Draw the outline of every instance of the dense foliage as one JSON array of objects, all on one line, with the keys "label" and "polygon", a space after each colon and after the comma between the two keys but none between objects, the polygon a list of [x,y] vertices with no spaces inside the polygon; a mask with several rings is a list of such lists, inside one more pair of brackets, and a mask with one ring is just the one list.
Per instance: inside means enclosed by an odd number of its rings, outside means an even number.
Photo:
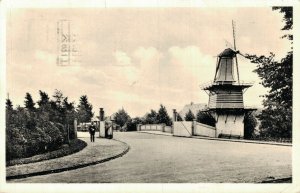
[{"label": "dense foliage", "polygon": [[212,115],[208,112],[204,111],[201,111],[199,110],[196,116],[197,123],[198,122],[199,122],[203,124],[209,125],[215,127],[216,123],[216,121]]},{"label": "dense foliage", "polygon": [[93,117],[94,113],[93,115],[92,108],[93,108],[91,104],[88,101],[88,99],[86,95],[84,95],[80,97],[79,104],[77,108],[78,116],[79,123],[80,122],[90,122],[92,117]]},{"label": "dense foliage", "polygon": [[250,139],[254,138],[255,134],[255,129],[258,123],[256,117],[251,113],[249,114],[247,113],[244,118],[244,138],[246,139]]},{"label": "dense foliage", "polygon": [[[261,113],[258,117],[261,122],[260,129],[260,133],[262,137],[284,138],[292,138],[292,93],[293,57],[293,51],[291,46],[291,51],[288,52],[285,57],[278,61],[275,60],[275,55],[271,52],[269,56],[259,56],[252,54],[248,54],[246,57],[253,63],[257,64],[257,67],[255,71],[258,74],[262,81],[261,83],[264,87],[269,88],[269,93],[264,96],[263,104],[264,108]],[[279,11],[284,14],[283,19],[285,24],[282,30],[288,31],[293,28],[293,7],[275,7],[272,9]],[[293,34],[286,34],[281,38],[286,38],[292,43],[293,38]]]},{"label": "dense foliage", "polygon": [[185,121],[193,121],[195,118],[195,116],[191,110],[189,109],[190,110],[186,113],[185,117]]},{"label": "dense foliage", "polygon": [[143,122],[144,121],[140,118],[138,117],[134,117],[136,118],[130,119],[128,120],[126,124],[126,131],[135,131],[137,130],[137,126],[138,124],[142,124]]},{"label": "dense foliage", "polygon": [[179,113],[177,113],[177,121],[183,121],[183,120]]},{"label": "dense foliage", "polygon": [[115,123],[119,125],[121,127],[123,127],[131,118],[126,111],[123,108],[121,109],[117,112],[116,113],[114,117]]},{"label": "dense foliage", "polygon": [[172,121],[170,117],[167,112],[166,107],[161,104],[157,114],[157,123],[162,124],[162,123],[168,125],[166,126],[170,126],[172,125]]},{"label": "dense foliage", "polygon": [[158,115],[156,111],[152,109],[151,108],[150,113],[147,113],[145,117],[145,124],[154,124],[158,123],[157,118]]},{"label": "dense foliage", "polygon": [[157,113],[155,110],[150,110],[149,114],[148,112],[143,118],[138,117],[132,118],[131,119],[127,112],[123,109],[119,110],[115,115],[115,122],[125,130],[128,131],[136,131],[137,129],[137,125],[140,124],[164,124],[168,126],[170,126],[172,125],[172,121],[170,117],[167,112],[166,107],[161,104],[159,109]]},{"label": "dense foliage", "polygon": [[168,114],[165,106],[161,104],[159,109],[157,113],[155,110],[151,109],[150,112],[145,115],[143,122],[145,124],[166,124],[167,126],[171,126],[172,124],[172,120]]},{"label": "dense foliage", "polygon": [[80,115],[75,111],[74,102],[68,102],[68,98],[63,96],[62,92],[56,89],[51,100],[46,92],[39,91],[40,99],[35,103],[30,94],[26,93],[24,104],[25,107],[17,106],[14,110],[12,102],[9,98],[6,101],[6,159],[11,160],[17,158],[23,158],[46,152],[52,151],[59,148],[64,144],[69,143],[71,139],[75,139],[75,134],[73,128],[74,119]]}]

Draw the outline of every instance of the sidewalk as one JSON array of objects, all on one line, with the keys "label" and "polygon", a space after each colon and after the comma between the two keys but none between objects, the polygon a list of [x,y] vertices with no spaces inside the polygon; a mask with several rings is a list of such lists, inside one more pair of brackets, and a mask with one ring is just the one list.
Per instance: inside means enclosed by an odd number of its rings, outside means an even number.
[{"label": "sidewalk", "polygon": [[[190,138],[200,139],[209,140],[223,141],[234,142],[246,143],[261,144],[273,145],[286,146],[292,146],[292,144],[290,143],[281,143],[275,142],[259,141],[253,140],[235,139],[217,138],[208,137],[200,136],[191,136]],[[137,132],[153,134],[158,135],[172,136],[174,135],[170,133],[166,133],[161,131],[139,131]],[[173,136],[176,137],[182,137],[180,136]]]},{"label": "sidewalk", "polygon": [[51,173],[56,173],[80,168],[100,163],[111,160],[124,155],[129,151],[129,146],[123,142],[118,141],[100,138],[95,137],[95,142],[91,144],[88,133],[78,132],[78,138],[86,142],[87,142],[87,147],[80,151],[76,153],[66,156],[60,158],[43,161],[34,163],[19,165],[11,166],[6,168],[6,175],[7,180],[11,179],[15,179],[33,176],[39,175],[43,175]]},{"label": "sidewalk", "polygon": [[172,136],[174,135],[171,133],[164,132],[160,131],[137,131],[141,133],[146,133],[159,135]]}]

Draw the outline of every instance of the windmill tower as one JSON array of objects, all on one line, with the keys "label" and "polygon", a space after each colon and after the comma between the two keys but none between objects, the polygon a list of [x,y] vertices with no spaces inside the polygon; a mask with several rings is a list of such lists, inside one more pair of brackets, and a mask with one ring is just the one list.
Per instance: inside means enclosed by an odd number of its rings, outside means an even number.
[{"label": "windmill tower", "polygon": [[[243,56],[240,52],[236,50],[234,24],[233,29],[234,49],[228,48],[223,51],[218,55],[216,69],[214,78],[213,82],[209,84],[202,87],[209,95],[208,111],[212,114],[216,121],[216,137],[231,137],[244,138],[244,118],[247,113],[251,112],[256,109],[246,109],[244,106],[243,94],[246,89],[253,85],[249,83],[241,83],[239,79],[238,60],[237,55],[239,54]],[[236,76],[234,74],[236,68]]]}]

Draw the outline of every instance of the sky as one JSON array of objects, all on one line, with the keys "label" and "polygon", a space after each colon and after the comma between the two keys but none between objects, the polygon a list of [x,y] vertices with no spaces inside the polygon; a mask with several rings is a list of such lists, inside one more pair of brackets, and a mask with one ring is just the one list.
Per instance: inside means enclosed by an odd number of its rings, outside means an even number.
[{"label": "sky", "polygon": [[[281,59],[291,47],[288,40],[279,38],[285,33],[280,30],[283,26],[282,15],[268,7],[260,8],[137,8],[37,9],[12,9],[7,15],[7,52],[6,81],[9,97],[15,105],[24,105],[24,97],[26,92],[31,93],[35,101],[39,100],[39,90],[46,91],[51,97],[56,89],[61,90],[66,97],[77,105],[80,95],[87,95],[94,108],[94,112],[98,115],[99,108],[103,107],[108,115],[114,113],[119,109],[123,108],[132,116],[142,116],[151,109],[157,110],[160,104],[166,106],[169,113],[174,109],[181,110],[186,103],[208,103],[208,95],[199,86],[213,80],[216,66],[217,55],[226,48],[232,46],[233,42],[231,21],[235,20],[236,40],[237,48],[242,53],[265,55],[271,52],[276,53],[276,59]],[[260,96],[268,91],[259,84],[260,79],[253,71],[256,66],[243,57],[238,57],[240,76],[241,80],[255,84],[244,93],[244,102],[246,106],[262,107],[262,100]],[[68,20],[70,24],[70,33],[74,39],[73,44],[78,52],[72,59],[69,65],[63,66],[57,64],[57,57],[61,54],[58,50],[62,45],[58,38],[57,23],[62,20]]]}]

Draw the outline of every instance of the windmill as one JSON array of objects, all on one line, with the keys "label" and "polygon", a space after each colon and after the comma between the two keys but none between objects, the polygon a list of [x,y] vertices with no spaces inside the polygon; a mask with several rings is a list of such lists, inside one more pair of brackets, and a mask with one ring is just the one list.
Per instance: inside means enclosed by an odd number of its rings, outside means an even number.
[{"label": "windmill", "polygon": [[[236,47],[235,28],[235,24],[233,20],[232,19],[232,23],[233,41],[233,49],[231,45],[230,48],[225,49],[223,52],[218,55],[218,57],[216,67],[216,71],[214,79],[215,82],[218,74],[219,73],[217,73],[222,65],[221,60],[219,60],[223,57],[233,57],[236,65],[237,76],[237,80],[238,84],[240,84],[239,69],[238,60],[237,55],[241,55],[241,56],[245,57]],[[223,78],[224,82],[231,81],[229,80],[234,80],[233,73],[234,72],[229,72],[233,70],[234,66],[232,65],[230,65],[230,66],[226,64],[225,70],[225,74],[222,75],[224,76]],[[223,72],[224,74],[224,71],[220,72],[222,73]],[[230,76],[231,74],[232,76],[232,77]],[[220,73],[219,75],[221,76]],[[233,61],[232,62],[233,64]]]},{"label": "windmill", "polygon": [[[244,102],[243,98],[244,90],[252,86],[252,84],[240,83],[239,70],[237,55],[245,56],[238,51],[236,47],[235,32],[234,22],[232,20],[233,36],[233,42],[234,48],[227,48],[218,55],[215,74],[214,78],[213,83],[202,87],[203,90],[208,91],[209,97],[208,110],[212,116],[216,119],[216,137],[220,137],[224,136],[235,137],[241,138],[244,137],[244,125],[243,121],[246,113],[251,112],[256,109],[246,109],[244,106]],[[237,76],[237,81],[234,75],[234,68],[236,68]]]}]

